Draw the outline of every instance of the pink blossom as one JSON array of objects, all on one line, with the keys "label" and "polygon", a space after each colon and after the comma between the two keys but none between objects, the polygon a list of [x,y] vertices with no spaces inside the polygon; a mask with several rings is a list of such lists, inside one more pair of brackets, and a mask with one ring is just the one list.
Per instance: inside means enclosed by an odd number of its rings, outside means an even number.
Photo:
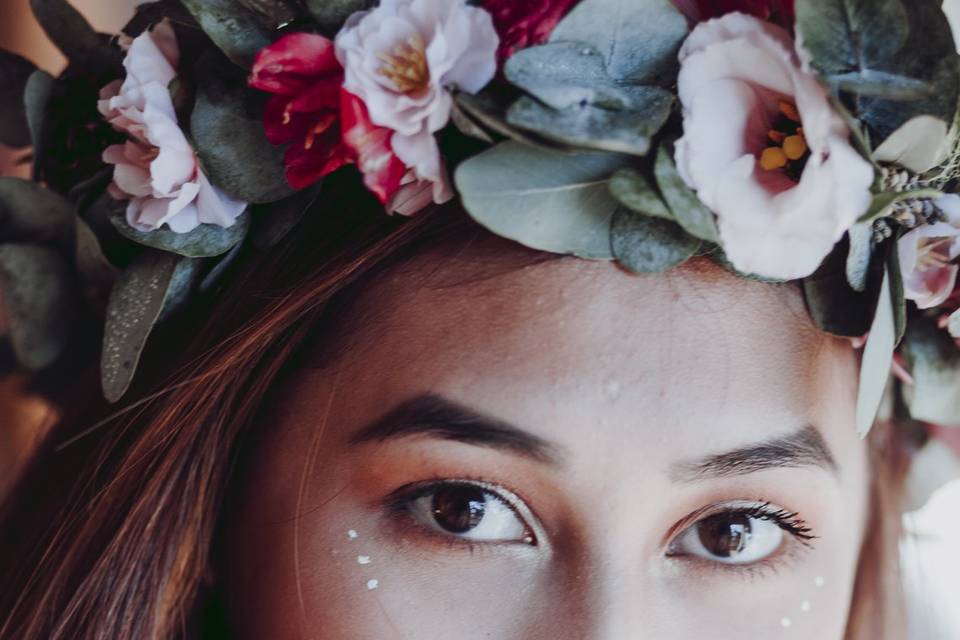
[{"label": "pink blossom", "polygon": [[431,185],[433,202],[444,202],[453,196],[434,134],[448,124],[453,99],[449,89],[454,88],[473,93],[484,87],[495,75],[498,39],[489,14],[481,9],[469,6],[462,0],[383,0],[377,8],[352,15],[335,39],[337,56],[345,70],[344,88],[363,102],[372,125],[391,131],[389,143],[392,152],[411,172],[406,184],[417,184],[417,196],[421,195],[425,183]]},{"label": "pink blossom", "polygon": [[127,222],[141,231],[155,230],[165,224],[176,233],[187,233],[203,222],[229,228],[248,206],[228,196],[212,185],[199,166],[196,155],[178,123],[169,88],[170,83],[176,78],[179,51],[173,29],[166,20],[131,41],[124,61],[127,77],[103,88],[98,108],[113,127],[129,136],[126,144],[109,146],[103,153],[104,162],[115,165],[114,179],[109,192],[116,198],[128,200]]},{"label": "pink blossom", "polygon": [[944,303],[954,290],[957,280],[958,266],[952,262],[960,255],[960,196],[951,194],[937,198],[934,204],[944,212],[946,220],[930,225],[921,225],[902,236],[898,242],[898,250],[903,277],[905,296],[916,303],[920,309],[936,307]]},{"label": "pink blossom", "polygon": [[[717,216],[722,245],[733,265],[741,271],[779,279],[797,279],[810,275],[854,222],[869,208],[874,170],[851,146],[847,126],[832,107],[817,79],[802,69],[788,31],[739,12],[698,24],[681,49],[678,91],[683,110],[684,136],[676,144],[676,161],[682,177]],[[774,169],[760,160],[767,154],[784,159],[785,137],[791,137],[803,153]]]}]

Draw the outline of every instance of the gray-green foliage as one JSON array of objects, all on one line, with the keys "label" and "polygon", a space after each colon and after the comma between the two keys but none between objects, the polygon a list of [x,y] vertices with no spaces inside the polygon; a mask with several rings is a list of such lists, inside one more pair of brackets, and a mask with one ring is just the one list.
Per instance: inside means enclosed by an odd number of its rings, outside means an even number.
[{"label": "gray-green foliage", "polygon": [[371,8],[376,5],[376,0],[305,0],[305,6],[324,34],[332,37],[340,29],[347,18],[353,13]]},{"label": "gray-green foliage", "polygon": [[539,149],[513,142],[504,142],[462,163],[456,173],[456,182],[466,209],[475,220],[495,233],[536,249],[557,253],[567,253],[589,258],[612,259],[609,236],[611,218],[619,203],[610,195],[607,183],[610,175],[626,164],[626,156],[606,153],[566,154]]},{"label": "gray-green foliage", "polygon": [[218,256],[224,254],[244,239],[250,227],[250,212],[244,212],[231,227],[226,228],[210,224],[201,224],[192,231],[184,233],[177,233],[165,227],[150,231],[141,231],[131,226],[123,215],[113,215],[110,220],[116,229],[124,236],[142,245],[159,249],[187,257],[197,258]]},{"label": "gray-green foliage", "polygon": [[183,0],[183,4],[191,13],[203,30],[231,61],[246,69],[251,67],[257,53],[271,43],[267,30],[260,24],[258,17],[239,0]]},{"label": "gray-green foliage", "polygon": [[198,80],[196,100],[190,121],[195,147],[204,169],[213,184],[237,199],[252,203],[261,203],[277,201],[294,193],[285,180],[283,159],[284,149],[271,144],[266,137],[262,121],[263,97],[247,89],[244,75],[221,61],[216,56],[206,55],[197,65],[196,72]]},{"label": "gray-green foliage", "polygon": [[904,387],[904,396],[912,418],[916,420],[949,425],[960,424],[960,352],[951,336],[937,325],[933,318],[912,318],[904,339],[903,350],[915,384]]},{"label": "gray-green foliage", "polygon": [[856,417],[856,432],[862,436],[867,435],[877,415],[890,373],[896,341],[896,331],[894,297],[891,291],[892,284],[889,273],[884,275],[875,315],[870,326],[870,334],[861,359]]},{"label": "gray-green foliage", "polygon": [[613,216],[611,231],[611,246],[612,252],[620,264],[636,273],[660,273],[679,265],[695,255],[701,247],[701,241],[689,235],[675,222],[661,218],[645,215],[621,206]]},{"label": "gray-green foliage", "polygon": [[48,72],[41,70],[36,70],[29,78],[26,84],[23,98],[29,135],[33,146],[34,158],[34,167],[38,166],[43,157],[45,143],[44,139],[48,105],[55,86],[55,79]]},{"label": "gray-green foliage", "polygon": [[36,244],[1,244],[0,249],[0,282],[13,350],[19,362],[30,370],[41,370],[53,364],[61,355],[66,347],[76,309],[75,288],[72,271],[58,251],[50,247]]},{"label": "gray-green foliage", "polygon": [[845,95],[854,115],[867,125],[876,146],[914,116],[925,114],[932,115],[950,124],[953,120],[960,90],[960,64],[949,25],[937,0],[796,0],[796,29],[812,59],[812,64],[837,94]]}]

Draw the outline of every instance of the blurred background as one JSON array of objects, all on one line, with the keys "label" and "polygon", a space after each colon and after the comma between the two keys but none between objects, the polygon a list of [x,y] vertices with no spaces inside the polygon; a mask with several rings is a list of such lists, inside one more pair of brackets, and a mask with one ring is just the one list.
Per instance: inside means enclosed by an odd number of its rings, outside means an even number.
[{"label": "blurred background", "polygon": [[[915,640],[960,640],[960,607],[956,604],[960,589],[960,482],[955,481],[937,492],[925,507],[906,516],[905,523],[909,535],[903,546],[904,560],[914,617],[910,637]],[[0,353],[0,499],[36,444],[56,418],[55,411],[28,388],[26,379],[19,373],[10,373],[9,354]],[[31,14],[29,0],[0,0],[0,46],[30,59],[38,66],[55,74],[64,67],[65,60],[47,39]],[[138,0],[70,0],[96,28],[104,32],[116,33],[132,16]],[[17,162],[27,154],[0,145],[0,175],[28,176],[27,165]],[[0,293],[0,336],[4,334],[2,300]]]}]

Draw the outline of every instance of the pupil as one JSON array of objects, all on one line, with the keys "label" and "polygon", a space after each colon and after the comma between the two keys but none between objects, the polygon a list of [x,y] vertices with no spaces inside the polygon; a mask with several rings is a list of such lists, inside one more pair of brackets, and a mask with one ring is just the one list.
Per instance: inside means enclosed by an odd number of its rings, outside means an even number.
[{"label": "pupil", "polygon": [[718,514],[701,521],[698,525],[698,536],[704,547],[712,554],[718,557],[729,558],[743,551],[749,542],[752,534],[749,516],[742,514]]},{"label": "pupil", "polygon": [[465,533],[475,528],[482,520],[484,516],[486,499],[484,491],[476,487],[463,485],[443,487],[435,491],[432,500],[432,512],[436,523],[444,529],[452,533]]}]

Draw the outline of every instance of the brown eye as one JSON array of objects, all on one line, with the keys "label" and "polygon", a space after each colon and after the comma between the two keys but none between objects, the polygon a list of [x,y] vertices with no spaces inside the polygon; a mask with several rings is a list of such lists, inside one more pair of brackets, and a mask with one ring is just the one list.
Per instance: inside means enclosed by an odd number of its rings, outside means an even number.
[{"label": "brown eye", "polygon": [[532,531],[513,505],[523,503],[503,488],[467,481],[445,481],[436,483],[420,490],[412,497],[405,500],[402,509],[414,520],[426,528],[440,534],[459,539],[481,542],[522,542],[528,544],[535,544]]},{"label": "brown eye", "polygon": [[747,565],[759,562],[776,554],[786,542],[784,527],[769,516],[750,511],[733,509],[709,515],[689,526],[670,545],[666,555],[678,557],[691,556],[721,564],[738,565]]},{"label": "brown eye", "polygon": [[431,508],[435,522],[443,529],[452,533],[460,534],[465,533],[477,527],[483,519],[486,509],[486,498],[482,489],[471,485],[449,485],[437,490],[433,495]]}]

